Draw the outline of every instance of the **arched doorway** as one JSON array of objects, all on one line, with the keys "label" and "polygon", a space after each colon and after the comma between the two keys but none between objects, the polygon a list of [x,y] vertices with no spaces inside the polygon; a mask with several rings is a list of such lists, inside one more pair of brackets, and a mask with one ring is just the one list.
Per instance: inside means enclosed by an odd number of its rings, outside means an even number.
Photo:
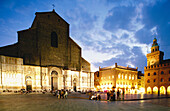
[{"label": "arched doorway", "polygon": [[51,74],[51,89],[54,90],[58,90],[58,73],[56,71],[52,71]]},{"label": "arched doorway", "polygon": [[151,94],[151,87],[148,87],[147,90],[147,94]]},{"label": "arched doorway", "polygon": [[32,91],[32,80],[31,76],[27,76],[26,79],[26,90],[28,91]]},{"label": "arched doorway", "polygon": [[164,86],[161,86],[160,89],[160,94],[166,94],[166,90]]},{"label": "arched doorway", "polygon": [[76,88],[77,85],[75,84],[77,83],[77,79],[75,78],[74,77],[73,84],[73,89],[76,93],[77,90],[77,86]]},{"label": "arched doorway", "polygon": [[169,94],[170,96],[170,86],[168,86],[167,89],[167,94]]},{"label": "arched doorway", "polygon": [[155,86],[153,89],[153,94],[158,94],[158,87]]}]

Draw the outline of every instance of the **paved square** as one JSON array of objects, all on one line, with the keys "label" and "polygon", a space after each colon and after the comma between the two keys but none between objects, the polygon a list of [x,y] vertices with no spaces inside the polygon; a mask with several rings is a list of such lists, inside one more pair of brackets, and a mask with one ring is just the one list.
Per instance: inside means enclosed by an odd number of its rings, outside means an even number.
[{"label": "paved square", "polygon": [[120,110],[129,111],[170,111],[170,99],[155,99],[151,100],[133,101],[116,101],[112,102],[106,101],[99,101],[84,99],[76,99],[72,98],[64,99],[59,99],[55,96],[53,96],[49,94],[29,94],[27,95],[0,95],[0,111],[122,111]]}]

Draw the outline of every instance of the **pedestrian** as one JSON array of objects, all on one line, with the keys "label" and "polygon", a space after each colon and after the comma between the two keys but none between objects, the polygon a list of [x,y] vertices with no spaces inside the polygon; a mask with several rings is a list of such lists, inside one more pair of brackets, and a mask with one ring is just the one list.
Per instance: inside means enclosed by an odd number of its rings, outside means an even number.
[{"label": "pedestrian", "polygon": [[107,101],[109,101],[110,97],[110,93],[111,92],[107,91]]},{"label": "pedestrian", "polygon": [[68,92],[66,90],[64,96],[67,100],[67,98]]},{"label": "pedestrian", "polygon": [[115,90],[113,90],[113,101],[115,101],[115,98],[116,94]]},{"label": "pedestrian", "polygon": [[122,100],[124,100],[124,96],[125,92],[123,89],[122,96]]},{"label": "pedestrian", "polygon": [[119,89],[117,92],[117,100],[119,100]]},{"label": "pedestrian", "polygon": [[121,100],[121,91],[119,91],[119,100]]},{"label": "pedestrian", "polygon": [[97,94],[97,98],[100,102],[101,98],[101,97],[99,93]]}]

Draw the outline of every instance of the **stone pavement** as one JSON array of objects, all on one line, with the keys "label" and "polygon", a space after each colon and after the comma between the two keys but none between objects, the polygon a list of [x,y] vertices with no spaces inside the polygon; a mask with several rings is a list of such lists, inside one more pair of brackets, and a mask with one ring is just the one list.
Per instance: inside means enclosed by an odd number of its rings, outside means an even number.
[{"label": "stone pavement", "polygon": [[118,111],[122,110],[129,111],[138,111],[136,110],[143,111],[170,111],[170,100],[169,98],[161,99],[148,100],[136,101],[112,101],[114,102],[106,101],[98,101],[85,99],[81,99],[73,98],[73,95],[68,95],[71,96],[67,99],[57,99],[57,97],[50,94],[40,94],[16,95],[12,94],[14,95],[0,95],[0,111]]}]

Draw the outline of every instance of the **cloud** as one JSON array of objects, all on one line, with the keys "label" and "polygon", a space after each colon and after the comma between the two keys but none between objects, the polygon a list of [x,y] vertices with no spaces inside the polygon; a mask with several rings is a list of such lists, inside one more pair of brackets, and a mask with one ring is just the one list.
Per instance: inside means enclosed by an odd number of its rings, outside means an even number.
[{"label": "cloud", "polygon": [[158,35],[157,30],[157,26],[155,26],[151,29],[150,30],[153,36],[154,35]]}]

